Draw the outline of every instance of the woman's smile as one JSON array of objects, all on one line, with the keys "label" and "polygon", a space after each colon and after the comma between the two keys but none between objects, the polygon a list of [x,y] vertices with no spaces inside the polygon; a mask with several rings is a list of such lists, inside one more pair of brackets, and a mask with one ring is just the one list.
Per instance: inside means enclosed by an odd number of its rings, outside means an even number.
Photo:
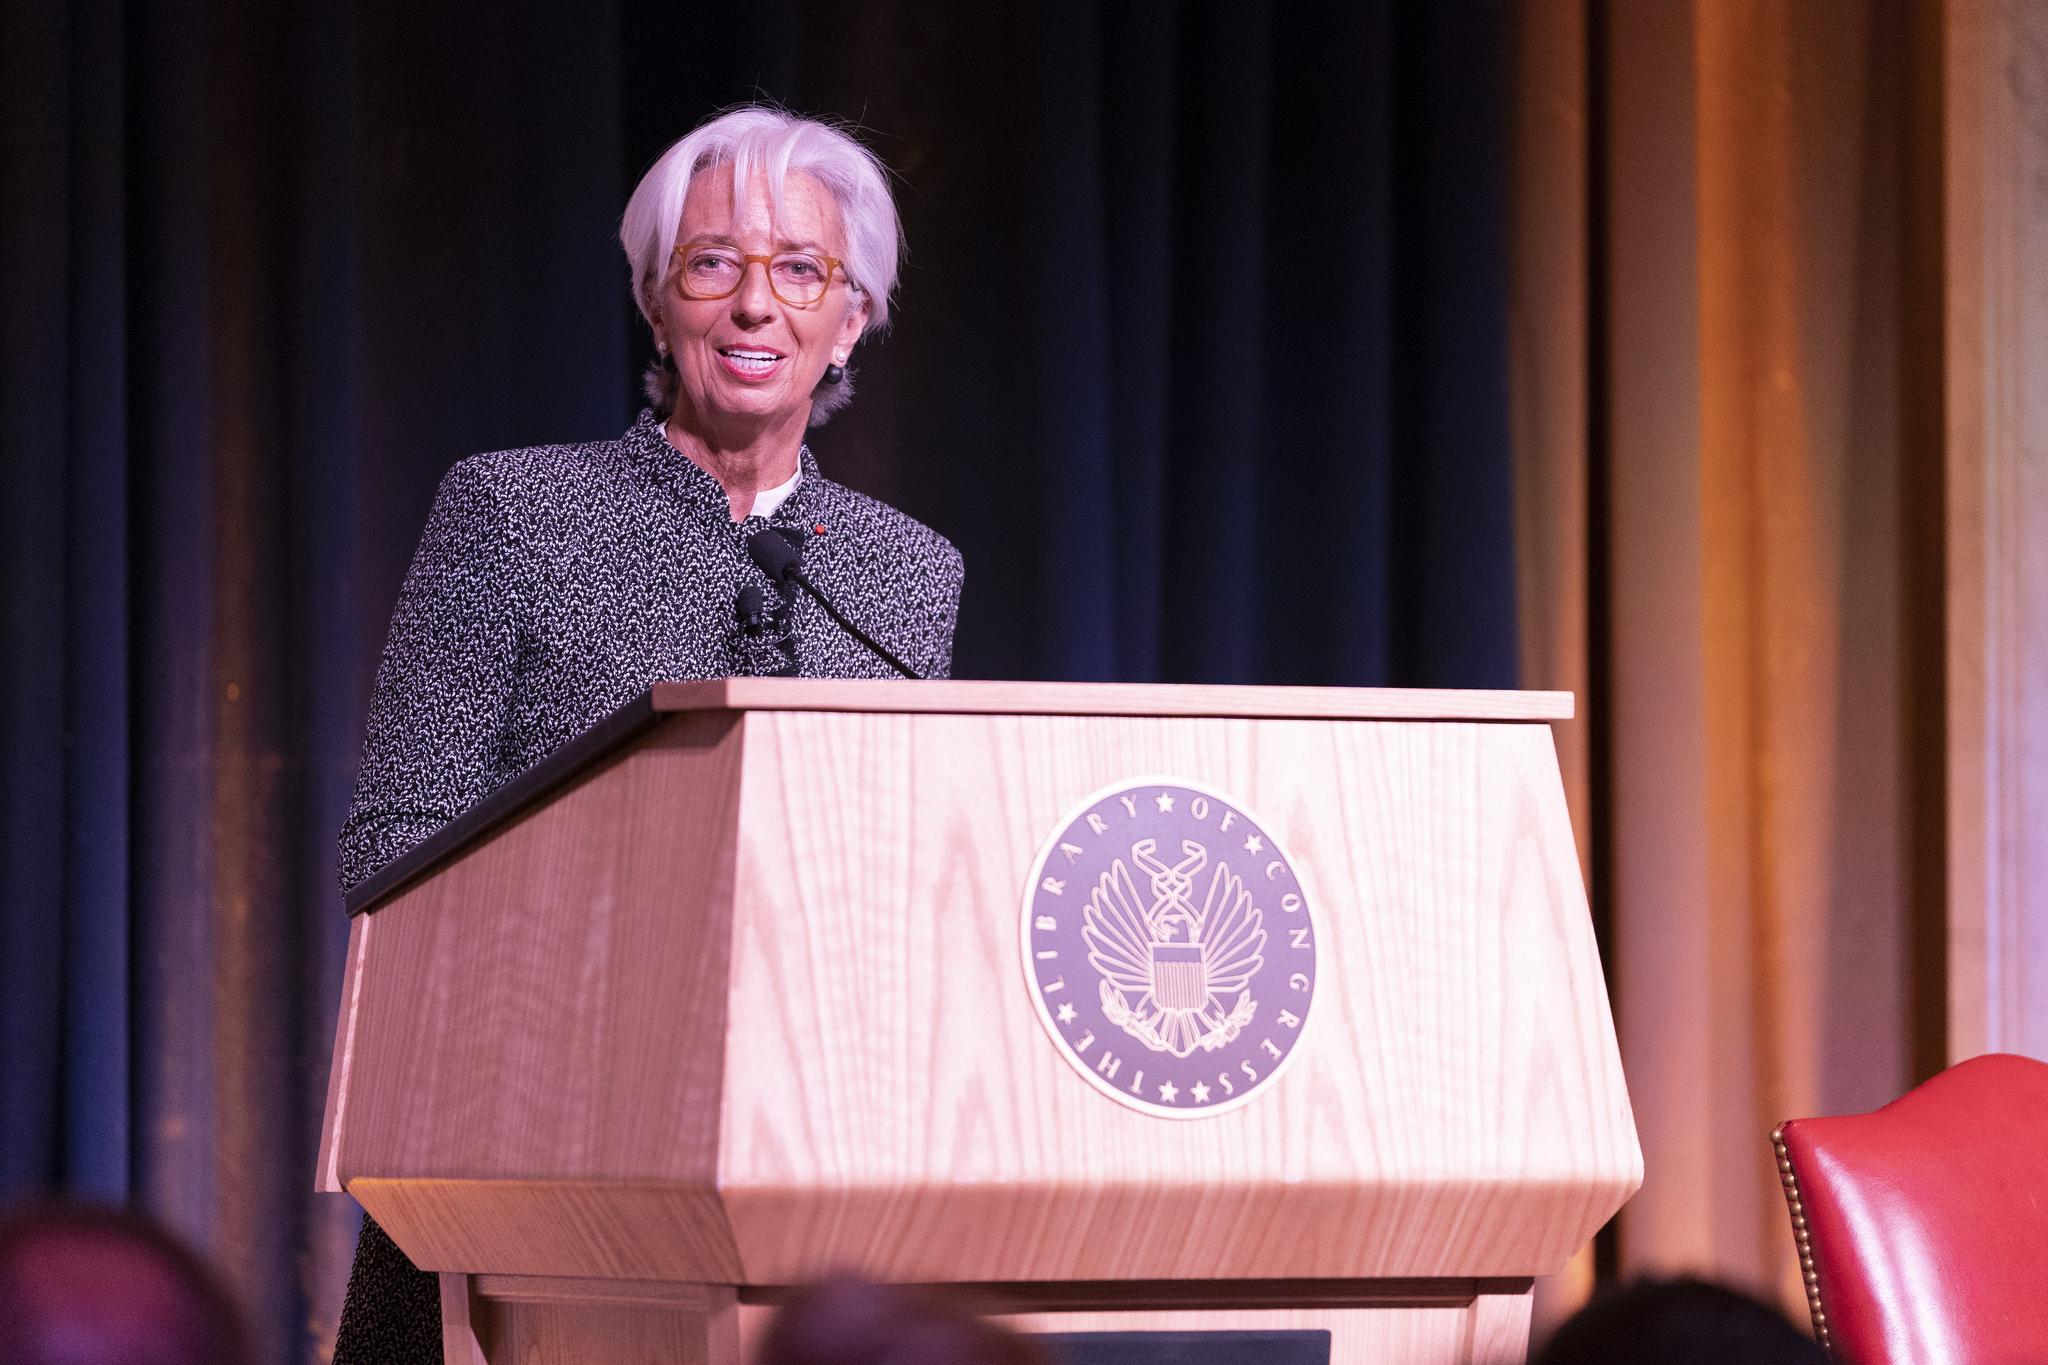
[{"label": "woman's smile", "polygon": [[783,353],[769,348],[746,346],[727,346],[715,348],[725,369],[732,375],[744,382],[755,383],[774,377],[782,368],[787,359]]}]

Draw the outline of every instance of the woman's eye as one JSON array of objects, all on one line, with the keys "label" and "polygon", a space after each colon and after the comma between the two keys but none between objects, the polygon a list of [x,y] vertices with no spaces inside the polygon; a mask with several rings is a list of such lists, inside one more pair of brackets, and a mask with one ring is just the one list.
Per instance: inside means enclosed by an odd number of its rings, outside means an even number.
[{"label": "woman's eye", "polygon": [[822,268],[818,263],[808,258],[789,258],[779,263],[779,268],[786,274],[794,278],[806,280],[813,279],[822,273]]},{"label": "woman's eye", "polygon": [[729,270],[733,264],[730,260],[715,254],[703,254],[689,258],[687,264],[692,274],[713,275]]}]

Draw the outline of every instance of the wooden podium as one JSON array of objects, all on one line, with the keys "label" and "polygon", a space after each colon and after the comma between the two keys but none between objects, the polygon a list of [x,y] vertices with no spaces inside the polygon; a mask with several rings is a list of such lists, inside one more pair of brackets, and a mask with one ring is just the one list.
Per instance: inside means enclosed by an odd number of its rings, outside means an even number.
[{"label": "wooden podium", "polygon": [[[449,1362],[739,1362],[781,1291],[836,1270],[950,1286],[1029,1331],[1328,1331],[1330,1361],[1520,1361],[1526,1352],[1531,1277],[1557,1270],[1640,1185],[1641,1162],[1548,723],[1571,715],[1568,694],[736,678],[657,687],[357,890],[320,1161],[319,1188],[349,1191],[441,1285]],[[1211,832],[1132,844],[1109,816],[1163,810],[1175,791]],[[1062,884],[1091,828],[1122,871]],[[1136,902],[1153,938],[1132,949],[1115,925],[1138,867]],[[1273,986],[1243,964],[1292,963],[1312,947],[1314,965]],[[1072,938],[1053,943],[1049,878],[1072,905]],[[1211,1107],[1192,1117],[1173,1068],[1193,1066]],[[1122,1022],[1083,1041],[1067,1000]],[[1147,950],[1160,964],[1149,995],[1133,984]]]}]

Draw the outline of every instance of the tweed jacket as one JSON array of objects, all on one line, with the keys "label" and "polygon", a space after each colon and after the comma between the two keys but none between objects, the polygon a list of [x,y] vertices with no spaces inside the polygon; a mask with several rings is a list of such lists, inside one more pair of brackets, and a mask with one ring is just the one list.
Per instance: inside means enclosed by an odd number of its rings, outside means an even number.
[{"label": "tweed jacket", "polygon": [[[376,680],[361,767],[340,841],[340,880],[345,891],[452,820],[488,793],[656,682],[774,672],[786,657],[776,645],[742,631],[735,605],[742,585],[752,583],[775,602],[775,590],[747,553],[744,537],[768,524],[802,528],[802,570],[848,617],[926,678],[948,674],[962,575],[961,557],[947,540],[904,514],[822,477],[808,447],[801,454],[802,479],[772,518],[733,523],[725,493],[715,479],[672,447],[653,413],[645,411],[620,439],[592,443],[542,446],[468,457],[446,475],[403,585]],[[890,677],[896,674],[799,591],[789,616],[799,672],[805,676]]]}]

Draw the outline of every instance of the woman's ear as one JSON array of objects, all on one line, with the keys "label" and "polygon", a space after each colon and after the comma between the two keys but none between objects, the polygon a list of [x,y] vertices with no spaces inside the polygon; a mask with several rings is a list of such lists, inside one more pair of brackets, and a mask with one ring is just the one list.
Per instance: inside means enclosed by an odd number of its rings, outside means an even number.
[{"label": "woman's ear", "polygon": [[858,295],[858,303],[848,309],[842,321],[834,349],[834,363],[844,364],[865,328],[870,312],[870,301],[864,292]]}]

